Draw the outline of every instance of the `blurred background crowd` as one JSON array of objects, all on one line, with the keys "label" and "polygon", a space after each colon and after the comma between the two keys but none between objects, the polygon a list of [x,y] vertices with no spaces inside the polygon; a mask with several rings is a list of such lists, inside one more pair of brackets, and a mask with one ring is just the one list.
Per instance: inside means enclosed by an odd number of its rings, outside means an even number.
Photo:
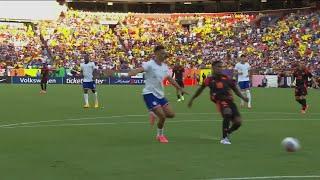
[{"label": "blurred background crowd", "polygon": [[232,69],[242,53],[246,54],[255,74],[278,74],[290,72],[295,61],[302,61],[315,75],[320,75],[320,11],[300,11],[283,15],[265,14],[226,13],[214,14],[148,14],[87,12],[75,10],[67,10],[57,21],[40,21],[36,24],[4,23],[0,24],[0,75],[19,75],[18,69],[39,69],[44,61],[56,69],[56,75],[61,76],[67,75],[71,76],[75,75],[83,58],[83,54],[89,53],[100,69],[109,69],[126,70],[141,66],[142,62],[151,59],[154,45],[162,43],[170,54],[167,63],[172,66],[177,63],[187,68],[194,69],[208,68],[211,62],[215,60],[222,60],[228,69]]}]

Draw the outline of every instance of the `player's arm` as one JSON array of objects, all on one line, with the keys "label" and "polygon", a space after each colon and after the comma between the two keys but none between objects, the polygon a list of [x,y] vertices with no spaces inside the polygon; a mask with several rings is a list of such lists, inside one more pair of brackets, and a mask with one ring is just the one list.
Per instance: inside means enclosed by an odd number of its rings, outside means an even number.
[{"label": "player's arm", "polygon": [[128,72],[128,76],[134,76],[145,71],[143,67],[139,67],[141,68],[134,69]]},{"label": "player's arm", "polygon": [[206,87],[205,84],[202,84],[197,90],[190,100],[188,104],[188,107],[191,108],[194,100],[200,95],[201,95],[203,91]]},{"label": "player's arm", "polygon": [[236,84],[232,82],[232,85],[230,86],[232,90],[233,90],[235,94],[246,102],[250,101],[249,100],[248,98],[243,96],[243,95],[240,91],[240,90],[237,85],[234,85]]},{"label": "player's arm", "polygon": [[235,71],[234,70],[234,75],[239,76],[237,75],[242,75],[242,73],[239,66],[238,65],[237,63],[234,69]]},{"label": "player's arm", "polygon": [[183,93],[188,94],[189,94],[189,93],[185,91],[182,87],[180,87],[176,81],[170,76],[167,76],[167,80],[176,88],[179,89],[177,90]]},{"label": "player's arm", "polygon": [[171,78],[172,77],[173,78],[175,74],[175,69],[173,69],[172,74]]}]

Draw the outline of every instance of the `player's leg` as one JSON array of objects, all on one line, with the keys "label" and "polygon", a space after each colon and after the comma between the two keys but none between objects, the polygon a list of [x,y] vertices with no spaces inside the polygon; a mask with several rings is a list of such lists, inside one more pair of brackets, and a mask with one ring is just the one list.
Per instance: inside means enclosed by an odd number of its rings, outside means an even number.
[{"label": "player's leg", "polygon": [[88,89],[83,89],[84,93],[84,101],[85,103],[84,108],[89,108],[90,107],[89,102],[89,100]]},{"label": "player's leg", "polygon": [[228,104],[224,101],[220,102],[217,102],[217,106],[220,111],[221,114],[223,119],[222,126],[222,138],[220,142],[222,144],[231,144],[231,143],[228,137],[229,133],[228,131],[230,126],[230,123],[232,119],[232,111]]},{"label": "player's leg", "polygon": [[176,88],[177,101],[180,102],[181,100],[181,98],[179,90]]},{"label": "player's leg", "polygon": [[157,140],[162,143],[168,143],[168,141],[165,135],[164,134],[164,127],[166,119],[166,116],[164,112],[162,107],[160,106],[155,107],[153,110],[152,110],[158,118],[157,129]]},{"label": "player's leg", "polygon": [[40,87],[41,85],[41,89],[40,93],[43,93],[44,89],[43,82],[41,80]]},{"label": "player's leg", "polygon": [[233,103],[230,103],[230,107],[232,111],[232,125],[230,128],[229,127],[228,134],[230,134],[237,130],[241,127],[242,123],[242,118],[241,120],[240,112],[239,112],[237,107],[235,103],[231,102]]},{"label": "player's leg", "polygon": [[47,83],[47,81],[43,79],[42,79],[40,83],[41,87],[41,89],[40,93],[46,93]]},{"label": "player's leg", "polygon": [[90,89],[89,86],[90,85],[86,82],[83,82],[83,87],[84,97],[84,101],[85,103],[84,108],[89,108],[90,107],[89,102],[88,90]]},{"label": "player's leg", "polygon": [[[304,96],[300,96],[301,105],[302,105],[301,113],[304,114],[305,114],[308,108],[306,97],[306,95],[302,95]],[[304,94],[306,94],[305,92]]]},{"label": "player's leg", "polygon": [[306,102],[307,89],[304,87],[296,87],[295,90],[295,98],[297,102],[301,105],[301,113],[305,113],[307,108],[308,108],[307,101]]},{"label": "player's leg", "polygon": [[98,94],[96,90],[96,86],[95,82],[92,82],[91,89],[92,93],[94,94],[95,106],[93,107],[98,108],[99,107],[98,96]]},{"label": "player's leg", "polygon": [[44,84],[44,92],[48,91],[47,90],[47,81],[45,81]]},{"label": "player's leg", "polygon": [[[179,86],[183,88],[185,87],[184,84],[183,80],[181,80]],[[182,91],[181,96],[181,100],[184,101],[184,93]]]},{"label": "player's leg", "polygon": [[[245,96],[244,83],[245,82],[241,81],[237,83],[239,84],[238,85],[241,93]],[[244,107],[244,102],[241,98],[240,101],[240,107]]]},{"label": "player's leg", "polygon": [[164,135],[164,126],[166,118],[166,116],[163,110],[160,99],[159,99],[152,94],[144,94],[143,97],[146,105],[150,112],[151,111],[152,111],[158,119],[158,122],[157,127],[158,125],[157,132],[157,140],[160,142],[164,143],[168,142],[168,141]]},{"label": "player's leg", "polygon": [[252,100],[250,88],[250,84],[248,81],[247,87],[246,91],[245,89],[246,97],[247,97],[249,101],[248,102],[248,108],[252,108],[252,104],[251,103]]},{"label": "player's leg", "polygon": [[173,109],[170,104],[166,103],[168,104],[163,105],[162,107],[165,114],[166,118],[174,118],[175,116],[175,111],[174,113]]}]

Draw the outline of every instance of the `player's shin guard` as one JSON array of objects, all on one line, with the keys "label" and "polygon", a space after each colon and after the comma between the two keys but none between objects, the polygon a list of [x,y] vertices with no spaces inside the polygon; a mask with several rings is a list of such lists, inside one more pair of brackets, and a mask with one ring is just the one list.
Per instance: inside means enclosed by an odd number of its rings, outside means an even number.
[{"label": "player's shin guard", "polygon": [[87,93],[85,93],[84,96],[85,105],[88,105],[89,103],[89,99],[88,101],[89,98]]},{"label": "player's shin guard", "polygon": [[95,99],[95,105],[96,105],[100,104],[98,102],[98,96],[97,92],[94,93]]},{"label": "player's shin guard", "polygon": [[41,83],[41,90],[44,90],[43,83]]},{"label": "player's shin guard", "polygon": [[44,83],[44,90],[45,92],[47,88],[47,84],[45,83]]},{"label": "player's shin guard", "polygon": [[228,132],[230,124],[230,122],[229,118],[225,118],[223,119],[223,123],[222,130],[223,138],[226,138],[227,137],[229,133]]},{"label": "player's shin guard", "polygon": [[252,107],[251,106],[251,94],[250,90],[246,90],[246,97],[247,97],[249,101],[248,102],[248,106]]},{"label": "player's shin guard", "polygon": [[[243,107],[244,106],[244,102],[241,98],[240,100],[240,106]],[[242,95],[244,95],[245,97],[245,95],[244,91],[241,91]]]}]

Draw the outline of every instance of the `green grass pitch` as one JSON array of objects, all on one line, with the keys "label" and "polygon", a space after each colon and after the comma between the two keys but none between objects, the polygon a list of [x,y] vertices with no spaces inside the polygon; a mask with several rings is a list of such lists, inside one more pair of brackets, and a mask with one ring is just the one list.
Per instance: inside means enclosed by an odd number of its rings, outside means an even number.
[{"label": "green grass pitch", "polygon": [[[1,171],[0,179],[5,180],[131,180],[171,180],[212,179],[230,177],[299,176],[320,175],[320,160],[319,129],[320,125],[319,90],[309,90],[308,101],[311,105],[308,114],[300,115],[300,109],[293,96],[293,89],[253,89],[253,110],[241,109],[244,125],[231,136],[232,145],[228,146],[218,144],[221,133],[221,117],[216,111],[215,107],[209,100],[207,90],[196,100],[192,109],[186,108],[187,100],[191,97],[186,97],[186,102],[176,103],[175,90],[171,87],[166,89],[167,97],[176,111],[176,118],[167,120],[165,132],[170,142],[166,144],[160,144],[155,141],[155,129],[150,128],[146,109],[141,96],[142,86],[99,86],[98,90],[103,109],[82,109],[83,98],[80,86],[49,85],[47,95],[40,95],[38,85],[0,85],[0,167]],[[298,137],[302,145],[302,149],[295,153],[287,153],[280,146],[281,139],[288,136]],[[193,94],[196,88],[186,88]]]}]

